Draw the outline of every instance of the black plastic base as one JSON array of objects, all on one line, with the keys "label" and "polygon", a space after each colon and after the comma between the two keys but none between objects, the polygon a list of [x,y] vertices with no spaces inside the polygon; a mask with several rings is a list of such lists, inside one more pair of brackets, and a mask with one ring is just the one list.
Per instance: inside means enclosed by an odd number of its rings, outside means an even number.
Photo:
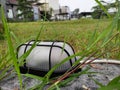
[{"label": "black plastic base", "polygon": [[[27,73],[39,76],[43,77],[49,72],[36,70],[26,68],[24,67],[20,67],[20,71],[22,74],[26,74]],[[53,72],[50,78],[56,77],[61,75],[65,73],[66,72]],[[76,73],[81,71],[82,70],[80,69],[75,72]]]}]

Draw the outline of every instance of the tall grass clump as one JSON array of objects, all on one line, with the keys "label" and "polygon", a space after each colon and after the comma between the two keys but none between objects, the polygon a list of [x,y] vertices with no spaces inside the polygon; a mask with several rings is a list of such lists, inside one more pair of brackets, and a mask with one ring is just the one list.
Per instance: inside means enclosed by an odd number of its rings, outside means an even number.
[{"label": "tall grass clump", "polygon": [[[32,90],[42,90],[48,83],[49,85],[48,90],[60,90],[61,85],[62,86],[64,86],[67,84],[75,78],[83,74],[87,74],[92,73],[88,71],[89,69],[89,68],[77,73],[73,73],[76,71],[80,68],[84,67],[84,66],[89,64],[96,59],[101,57],[104,56],[107,58],[109,58],[112,52],[118,52],[117,57],[120,57],[120,35],[120,7],[119,5],[118,11],[112,21],[110,25],[108,25],[98,36],[98,32],[97,29],[93,32],[86,45],[84,51],[80,51],[76,53],[76,54],[66,58],[60,62],[61,63],[55,65],[44,77],[37,76],[29,74],[24,74],[24,76],[25,76],[40,80],[42,82],[37,85],[29,89]],[[16,49],[17,47],[14,47],[14,42],[13,44],[12,38],[14,38],[17,43],[17,46],[21,43],[18,39],[13,32],[10,31],[7,21],[4,15],[3,8],[2,11],[2,20],[5,31],[5,35],[7,44],[7,50],[5,55],[1,56],[0,57],[0,72],[2,72],[2,74],[0,76],[0,80],[1,80],[5,77],[10,74],[10,73],[6,75],[7,71],[13,66],[18,76],[20,83],[21,90],[23,89],[22,86],[22,79],[20,71],[19,66],[24,64],[23,62],[25,58],[29,55],[32,50],[36,45],[36,43],[43,31],[43,29],[47,29],[44,27],[44,23],[42,24],[41,25],[40,31],[39,31],[37,36],[35,37],[35,41],[31,48],[23,55],[19,58],[17,60],[16,55]],[[73,65],[69,70],[62,75],[56,78],[50,78],[55,69],[69,60],[74,57],[77,57],[75,56],[80,56],[80,57]],[[101,85],[98,81],[97,84],[100,85],[100,90],[113,90],[113,88],[117,90],[117,89],[119,90],[119,85],[120,77],[117,77],[113,80],[106,86]],[[107,14],[109,17],[110,19],[110,15],[107,12],[103,5],[97,0],[95,0],[100,6]],[[85,61],[83,63],[79,63],[80,61],[84,59],[85,57]],[[65,37],[65,42],[66,40],[70,37]],[[54,32],[55,36],[57,36],[57,34],[58,33]],[[44,17],[45,19],[46,21],[46,17]],[[93,58],[91,59],[91,57],[95,57]],[[89,62],[86,61],[90,60]],[[55,28],[53,27],[52,27],[53,29]],[[79,41],[78,42],[79,44]],[[5,65],[7,66],[4,66]]]},{"label": "tall grass clump", "polygon": [[[17,48],[17,46],[21,44],[21,43],[15,34],[11,31],[10,31],[5,15],[3,9],[3,7],[1,7],[1,9],[2,21],[5,32],[5,40],[7,43],[7,49],[6,53],[2,54],[0,57],[0,63],[1,61],[0,66],[0,72],[1,72],[0,76],[0,80],[4,79],[5,78],[15,71],[18,77],[20,85],[20,89],[23,90],[22,79],[22,78],[19,67],[25,58],[29,55],[32,50],[36,45],[36,43],[38,39],[39,35],[40,36],[42,28],[43,28],[43,24],[42,27],[41,27],[39,32],[35,39],[35,41],[30,49],[31,50],[29,50],[23,55],[18,59],[17,56],[16,52]],[[16,46],[14,46],[14,42],[16,43]],[[15,41],[11,40],[14,38]]]},{"label": "tall grass clump", "polygon": [[[3,9],[3,7],[1,7],[2,21],[5,32],[5,35],[8,47],[7,46],[8,49],[7,54],[9,59],[7,60],[12,61],[14,67],[17,73],[20,83],[20,87],[22,88],[22,78],[20,72],[19,66],[16,56],[15,50],[13,46],[11,38],[11,34],[9,33],[11,33],[9,29],[5,15]],[[3,59],[4,59],[4,58],[3,57]],[[1,58],[1,60],[2,60],[2,59]],[[4,61],[3,60],[3,62],[4,62]],[[9,69],[9,68],[8,67],[8,69]],[[4,69],[4,71],[5,71],[5,70]]]},{"label": "tall grass clump", "polygon": [[[76,77],[77,77],[83,74],[89,74],[88,69],[85,70],[77,73],[73,73],[80,68],[81,68],[86,65],[89,64],[96,59],[101,57],[102,56],[106,56],[104,57],[109,58],[111,53],[118,52],[117,57],[119,57],[120,56],[119,52],[120,48],[120,27],[119,29],[120,22],[119,17],[120,19],[120,6],[118,10],[118,11],[112,21],[110,25],[107,26],[98,36],[97,31],[98,30],[95,30],[89,39],[89,41],[85,50],[83,51],[81,51],[65,59],[60,63],[54,66],[43,78],[39,78],[42,82],[38,85],[32,88],[33,89],[38,89],[42,90],[45,85],[50,83],[50,88],[49,86],[48,90],[60,90],[60,86],[64,86]],[[80,59],[73,64],[72,70],[68,71],[54,80],[55,79],[50,79],[51,74],[53,73],[56,68],[70,59],[77,56],[80,56]],[[120,78],[118,77],[113,80],[106,86],[101,85],[99,82],[95,82],[101,87],[100,90],[108,90],[119,89],[119,85]],[[97,0],[95,0],[100,6],[107,14],[110,19],[111,17],[102,4]],[[87,55],[87,57],[83,63],[78,63],[85,57],[86,57]],[[94,59],[91,59],[88,63],[87,61],[92,57],[94,57]],[[27,73],[27,76],[35,78],[34,76],[29,76]],[[116,85],[114,84],[117,83]],[[70,78],[67,78],[68,77]]]},{"label": "tall grass clump", "polygon": [[[89,40],[89,42],[86,49],[83,51],[79,52],[72,56],[65,59],[60,63],[51,69],[46,76],[47,78],[48,76],[48,80],[46,82],[49,80],[49,75],[51,75],[51,74],[55,69],[56,68],[60,65],[62,64],[71,58],[75,57],[76,56],[80,56],[81,58],[76,62],[75,62],[73,66],[77,66],[76,65],[78,66],[72,69],[72,70],[67,72],[61,76],[56,79],[48,89],[51,90],[55,89],[55,88],[59,90],[60,89],[59,86],[62,85],[66,84],[67,83],[72,80],[76,77],[82,74],[82,72],[76,73],[78,74],[73,74],[73,72],[74,72],[81,67],[86,66],[84,65],[89,64],[96,59],[104,55],[107,57],[105,58],[109,58],[109,55],[112,53],[117,51],[118,52],[117,56],[119,57],[120,56],[119,52],[120,48],[120,27],[119,29],[120,21],[120,8],[119,6],[118,12],[117,12],[115,17],[113,19],[110,25],[106,26],[108,27],[104,29],[103,32],[100,33],[100,35],[95,35],[97,34],[96,31],[97,33],[96,29],[92,36]],[[104,90],[108,90],[107,87],[111,90],[114,88],[115,89],[119,89],[118,83],[115,87],[115,83],[112,82],[114,82],[119,83],[120,79],[118,76],[116,80],[116,78],[108,84],[109,85],[104,87],[102,84],[100,90],[103,90],[102,88],[107,88],[105,89]],[[107,14],[109,18],[111,18],[109,14],[109,13],[106,12],[106,10],[102,4],[97,0],[95,0],[100,6]],[[83,63],[79,64],[79,60],[80,61],[85,57],[86,57],[87,55],[87,57]],[[96,57],[90,61],[86,63],[86,61],[90,59],[92,57]],[[64,79],[67,77],[69,77],[68,79]],[[108,87],[111,85],[112,88]],[[44,83],[42,83],[44,86],[45,81]],[[89,72],[86,73],[89,74]],[[114,49],[111,49],[112,48]]]},{"label": "tall grass clump", "polygon": [[0,11],[0,40],[4,40],[4,31],[1,18],[1,9]]}]

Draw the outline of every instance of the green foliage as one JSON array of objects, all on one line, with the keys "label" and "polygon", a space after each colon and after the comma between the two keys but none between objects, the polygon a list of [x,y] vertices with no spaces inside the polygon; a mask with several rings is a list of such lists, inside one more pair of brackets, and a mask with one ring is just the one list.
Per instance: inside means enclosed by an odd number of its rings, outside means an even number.
[{"label": "green foliage", "polygon": [[[105,6],[101,6],[101,4],[98,5],[93,7],[92,6],[93,11],[92,16],[94,19],[99,19],[105,17],[110,17],[109,13],[108,15],[108,10],[107,6],[103,5]],[[98,2],[99,2],[99,1],[98,0]],[[102,8],[101,9],[101,7],[102,7]]]},{"label": "green foliage", "polygon": [[0,40],[4,40],[4,36],[1,32],[0,35]]},{"label": "green foliage", "polygon": [[118,0],[113,0],[115,1],[110,3],[109,1],[109,3],[105,2],[103,3],[106,3],[108,8],[108,9],[113,8],[114,8],[118,9],[120,1]]},{"label": "green foliage", "polygon": [[[3,25],[5,29],[6,40],[7,42],[8,47],[7,54],[4,55],[0,57],[0,71],[2,71],[2,73],[0,76],[0,80],[5,77],[5,75],[8,69],[10,69],[12,65],[13,65],[16,72],[20,81],[21,90],[22,90],[22,81],[21,74],[19,68],[19,66],[24,64],[23,61],[30,53],[35,46],[38,39],[49,39],[53,40],[58,39],[56,40],[62,39],[60,40],[66,39],[66,42],[68,38],[70,40],[68,41],[74,44],[72,45],[76,45],[79,42],[78,47],[82,42],[83,48],[82,46],[83,50],[78,51],[76,54],[66,58],[60,62],[61,63],[55,65],[44,77],[39,77],[34,75],[26,74],[25,75],[25,76],[40,80],[42,82],[37,85],[31,88],[30,90],[42,90],[44,86],[50,83],[52,85],[47,89],[50,90],[54,90],[52,89],[59,90],[60,90],[60,87],[65,85],[67,84],[75,78],[83,74],[88,74],[93,72],[88,72],[89,68],[77,73],[72,73],[76,71],[81,67],[84,66],[86,61],[88,60],[92,57],[94,57],[98,58],[101,56],[102,56],[107,53],[112,53],[111,49],[113,48],[120,50],[120,39],[119,41],[120,33],[120,26],[119,28],[120,20],[119,21],[120,13],[120,7],[118,11],[118,12],[112,22],[105,28],[101,31],[97,29],[96,28],[94,32],[89,32],[90,29],[89,29],[87,34],[85,34],[86,27],[91,28],[87,26],[90,24],[91,24],[91,20],[80,20],[68,22],[69,21],[61,22],[50,22],[28,23],[27,22],[28,26],[24,23],[16,24],[10,27],[17,29],[12,31],[9,29],[8,24],[4,16],[4,12],[2,10],[2,15]],[[21,36],[24,32],[25,35],[25,31],[28,27],[27,31],[26,31],[28,36],[26,37],[28,37],[33,34],[34,34],[35,41],[31,48],[23,55],[19,58],[17,60],[16,55],[16,48],[20,43],[21,43],[16,35],[20,36],[19,38],[22,38],[21,37],[27,41],[24,36]],[[71,68],[66,72],[62,75],[57,78],[50,78],[50,77],[56,68],[63,64],[72,58],[78,56],[82,57],[78,60],[78,61],[73,64],[72,68]],[[106,86],[104,86],[98,82],[93,79],[97,84],[101,86],[100,90],[110,90],[117,89],[119,90],[119,87],[120,77],[118,77],[113,80]],[[105,13],[106,11],[106,10],[98,0],[96,0],[96,1],[102,9]],[[33,26],[37,24],[38,25],[39,31],[37,30],[35,33],[35,29],[30,27]],[[79,32],[81,31],[80,28],[83,27],[81,24],[85,24],[84,32]],[[86,55],[87,57],[83,63],[81,64],[78,62],[81,61]],[[21,0],[19,1],[21,5],[27,2],[25,1],[27,0]],[[15,48],[14,45],[12,42],[12,40],[16,42],[16,46]],[[83,36],[87,36],[87,39],[85,40]],[[19,10],[23,11],[23,8],[19,8]],[[61,33],[65,35],[63,36],[57,37],[62,34]],[[45,21],[46,19],[46,13],[44,19]],[[8,64],[9,65],[4,66],[7,62]],[[107,12],[107,14],[109,18],[109,14]],[[6,62],[3,62],[3,60],[6,60]],[[25,17],[28,18],[27,14]],[[93,23],[96,23],[96,21],[94,22],[93,20]],[[21,29],[23,33],[20,32]],[[22,27],[19,26],[22,24]],[[77,37],[77,40],[74,38]],[[49,26],[53,26],[52,28]],[[28,35],[28,32],[29,33],[31,34]],[[94,59],[90,61],[94,61]],[[104,26],[104,25],[105,24],[101,25]],[[73,24],[74,26],[74,27],[72,26]],[[94,30],[94,28],[91,29]],[[52,32],[50,30],[51,28]],[[68,30],[69,28],[70,30],[70,31]],[[14,34],[15,31],[16,34],[15,34]],[[76,48],[78,49],[80,47]],[[88,65],[90,63],[89,61]],[[18,27],[15,26],[17,25]],[[41,29],[40,27],[41,24]],[[82,33],[81,35],[79,34]],[[70,36],[67,35],[69,34]],[[51,37],[48,36],[50,35]],[[37,33],[37,37],[36,35]],[[19,64],[18,62],[19,60]]]},{"label": "green foliage", "polygon": [[49,12],[43,11],[41,13],[41,19],[45,21],[49,21],[51,17],[51,14]]},{"label": "green foliage", "polygon": [[[2,22],[1,11],[0,9],[0,40],[3,40],[4,38],[4,30]],[[0,7],[1,9],[1,4]]]},{"label": "green foliage", "polygon": [[73,14],[78,15],[79,13],[79,8],[76,8],[73,12]]},{"label": "green foliage", "polygon": [[102,5],[102,4],[99,0],[95,0],[103,11],[106,13],[109,18],[111,17],[109,13],[108,12],[108,8],[106,6]]},{"label": "green foliage", "polygon": [[29,21],[33,20],[33,13],[32,9],[31,2],[30,2],[27,0],[18,0],[18,6],[17,10],[20,10],[22,12],[16,16],[18,17],[22,17],[24,21]]},{"label": "green foliage", "polygon": [[102,10],[94,10],[92,13],[92,17],[95,19],[101,19],[99,18],[103,17],[103,15],[104,11]]},{"label": "green foliage", "polygon": [[115,78],[109,83],[108,84],[107,86],[104,86],[97,90],[120,90],[120,76],[119,76]]},{"label": "green foliage", "polygon": [[[0,81],[10,75],[12,70],[10,71],[11,66],[12,68],[11,62],[11,58],[10,55],[9,57],[7,53],[6,55],[0,56]],[[4,63],[3,61],[4,59]],[[7,72],[7,73],[6,74],[6,72]]]},{"label": "green foliage", "polygon": [[20,85],[22,89],[22,80],[20,72],[19,67],[16,56],[16,52],[15,54],[14,49],[12,42],[9,28],[7,22],[7,21],[4,14],[3,8],[1,8],[2,18],[2,20],[5,31],[6,38],[8,46],[8,53],[11,57],[11,59],[14,65],[14,67],[18,75],[19,81],[20,79]]},{"label": "green foliage", "polygon": [[[114,17],[117,12],[119,5],[120,1],[118,0],[114,0],[114,2],[107,2],[103,0],[100,1],[96,0],[95,0],[99,5],[93,7],[92,9],[94,10],[92,16],[94,17],[92,18],[99,19],[104,17],[108,18],[109,17]],[[107,11],[109,11],[109,10],[110,9],[114,9],[116,10],[111,13]]]},{"label": "green foliage", "polygon": [[[117,0],[116,1],[117,4],[118,2],[118,12],[116,14],[115,19],[114,17],[113,21],[110,26],[109,25],[107,30],[109,31],[105,31],[107,32],[102,34],[106,36],[106,35],[108,36],[104,39],[102,47],[105,47],[105,45],[109,45],[106,47],[110,46],[111,43],[109,44],[106,43],[111,42],[111,41],[114,37],[116,40],[114,41],[116,42],[111,44],[113,45],[114,43],[114,46],[113,47],[117,46],[120,47],[120,26],[119,28],[120,22],[120,18],[119,20],[120,16],[120,2]],[[119,87],[120,83],[120,76],[119,76],[114,79],[109,83],[108,84],[107,86],[103,86],[99,89],[97,90],[120,90],[120,85]],[[113,32],[116,32],[115,36],[114,34],[113,36]],[[119,48],[118,53],[120,53],[119,49],[120,50]],[[100,37],[102,35],[101,33]],[[102,37],[104,37],[103,35]]]}]

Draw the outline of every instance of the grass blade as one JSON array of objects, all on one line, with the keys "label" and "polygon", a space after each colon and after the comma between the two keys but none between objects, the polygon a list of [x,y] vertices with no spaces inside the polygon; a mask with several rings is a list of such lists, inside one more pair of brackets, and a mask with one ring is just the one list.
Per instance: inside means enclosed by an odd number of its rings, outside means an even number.
[{"label": "grass blade", "polygon": [[15,40],[18,46],[20,43],[20,41],[15,34],[11,31],[10,30],[11,37],[12,35]]},{"label": "grass blade", "polygon": [[101,87],[104,87],[104,85],[93,78],[91,76],[90,79],[92,79],[95,83]]},{"label": "grass blade", "polygon": [[45,76],[48,80],[49,78],[54,71],[55,70],[61,65],[68,61],[69,60],[77,56],[79,54],[75,54],[71,56],[66,58],[59,63],[54,66]]},{"label": "grass blade", "polygon": [[1,8],[2,16],[2,20],[5,31],[6,38],[8,45],[9,53],[12,58],[12,61],[14,65],[14,67],[17,73],[20,83],[20,86],[22,90],[22,78],[20,72],[19,66],[17,62],[16,54],[13,46],[10,34],[10,31],[8,26],[7,21],[5,17],[5,15],[3,9],[4,8]]},{"label": "grass blade", "polygon": [[119,85],[120,81],[120,76],[119,76],[115,78],[108,84],[110,86],[114,84],[117,84],[118,83]]},{"label": "grass blade", "polygon": [[105,13],[106,13],[109,18],[111,18],[111,17],[107,10],[106,9],[99,0],[95,0],[99,5],[101,8],[102,9],[103,9]]},{"label": "grass blade", "polygon": [[42,81],[45,79],[42,77],[30,74],[24,74],[24,76],[29,77],[35,79]]},{"label": "grass blade", "polygon": [[115,85],[107,86],[103,87],[97,90],[120,90],[120,84],[113,84]]},{"label": "grass blade", "polygon": [[43,29],[43,25],[40,29],[40,32],[39,30],[37,37],[36,35],[35,41],[32,45],[29,50],[25,52],[22,56],[18,58],[18,60],[20,63],[20,65],[25,63],[23,62],[31,52],[36,45],[37,42],[39,37],[40,36]]}]

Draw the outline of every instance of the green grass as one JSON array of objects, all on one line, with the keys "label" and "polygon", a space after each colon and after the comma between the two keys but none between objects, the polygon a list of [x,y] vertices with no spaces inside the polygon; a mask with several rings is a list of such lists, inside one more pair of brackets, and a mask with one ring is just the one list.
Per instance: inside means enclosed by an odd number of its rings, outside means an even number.
[{"label": "green grass", "polygon": [[[22,23],[11,23],[9,24],[10,28],[21,41],[26,41],[32,39],[34,39],[36,36],[41,26],[44,25],[44,28],[41,35],[39,39],[42,40],[63,40],[61,41],[65,40],[71,44],[72,44],[76,51],[82,50],[83,49],[84,51],[84,46],[88,46],[86,44],[90,35],[94,32],[94,31],[96,28],[98,32],[102,32],[102,30],[104,30],[111,21],[112,20],[103,20],[99,21],[97,20],[81,19],[82,20],[71,21],[67,21],[61,22],[63,21],[57,22],[38,22]],[[79,46],[78,44],[79,42]]]},{"label": "green grass", "polygon": [[[59,40],[66,41],[72,45],[75,50],[75,52],[83,51],[87,48],[89,40],[89,39],[93,39],[95,38],[90,38],[93,34],[96,29],[96,37],[102,32],[106,29],[106,28],[112,21],[111,19],[107,20],[107,19],[98,20],[90,19],[81,19],[79,20],[72,21],[68,21],[50,22],[36,22],[14,23],[9,23],[9,27],[12,32],[17,36],[18,40],[16,40],[20,42],[19,44],[15,44],[18,42],[16,42],[13,37],[13,43],[15,48],[21,43],[23,43],[29,40],[34,39],[37,35],[41,27],[44,26],[43,31],[42,29],[41,36],[39,38],[39,40]],[[5,41],[3,40],[2,39],[0,46],[0,52],[3,53],[5,52],[7,46]],[[109,58],[114,59],[119,59],[119,57],[117,54],[116,56],[117,50],[115,54],[115,52],[111,54]],[[98,45],[99,47],[99,44]]]},{"label": "green grass", "polygon": [[[46,77],[38,77],[33,75],[27,74],[25,75],[28,77],[34,78],[40,80],[41,80],[41,84],[39,84],[31,89],[31,90],[36,89],[42,90],[43,87],[47,84],[51,82],[53,82],[53,80],[49,78],[53,71],[62,64],[69,60],[69,59],[79,55],[81,57],[78,61],[73,64],[78,66],[75,67],[71,69],[73,70],[67,72],[61,76],[57,78],[48,89],[48,90],[52,90],[55,88],[59,90],[59,86],[64,85],[71,81],[72,80],[76,77],[82,74],[89,74],[88,69],[84,70],[81,72],[74,74],[73,72],[80,68],[81,66],[86,64],[84,62],[80,64],[79,61],[83,59],[83,58],[87,56],[85,62],[91,58],[91,57],[102,58],[120,59],[120,31],[120,26],[119,28],[120,20],[119,21],[120,13],[120,8],[119,6],[118,12],[113,20],[111,19],[103,19],[99,20],[87,19],[82,19],[73,21],[45,22],[39,22],[19,23],[7,23],[5,18],[4,16],[4,12],[2,12],[2,19],[5,30],[5,35],[6,39],[4,40],[0,40],[0,54],[1,52],[0,59],[0,71],[2,72],[0,76],[0,80],[6,77],[6,73],[10,68],[14,66],[14,68],[19,79],[21,88],[22,90],[22,80],[19,68],[19,65],[18,60],[20,61],[27,57],[31,51],[35,46],[38,39],[41,40],[60,40],[68,42],[74,47],[76,54],[64,59],[64,60],[54,66],[45,76]],[[33,39],[37,40],[35,42],[29,50],[21,57],[17,59],[16,54],[16,49],[21,43],[25,43],[27,41]],[[120,77],[116,77],[115,79],[110,82],[107,86],[104,86],[100,85],[100,83],[93,79],[97,84],[101,86],[100,90],[106,90],[114,88],[117,89],[119,88],[119,83]],[[106,12],[106,10],[98,0],[95,0],[105,12]],[[69,76],[69,78],[63,81],[61,80],[65,79],[65,78]],[[107,12],[108,16],[110,15]],[[116,86],[115,82],[116,83],[118,84]],[[90,61],[92,62],[94,59]]]},{"label": "green grass", "polygon": [[[40,22],[18,23],[9,23],[9,27],[12,32],[16,35],[19,40],[20,43],[25,42],[32,39],[35,39],[41,27],[43,26],[43,29],[39,38],[39,40],[58,40],[65,41],[71,44],[75,50],[75,52],[78,52],[83,51],[87,48],[89,40],[94,38],[90,38],[93,34],[96,29],[97,34],[96,32],[96,37],[102,32],[104,31],[106,27],[110,24],[112,20],[103,19],[101,20],[85,19],[81,19],[79,20],[72,21],[68,21],[50,22]],[[6,45],[5,41],[1,41],[0,48],[1,46],[0,52],[3,52],[4,54],[7,45]],[[109,58],[114,59],[118,59],[120,58],[116,56],[114,52]],[[15,44],[18,42],[16,42],[13,37],[13,43],[16,49],[16,47],[20,44]],[[98,45],[99,47],[99,44]],[[5,48],[2,48],[3,47]]]},{"label": "green grass", "polygon": [[[18,75],[20,82],[21,88],[22,90],[22,80],[21,75],[19,69],[19,65],[17,62],[17,60],[24,60],[35,46],[35,42],[29,51],[20,58],[18,59],[16,57],[16,49],[20,44],[32,39],[38,40],[58,40],[65,41],[69,43],[74,47],[76,54],[65,59],[58,64],[49,71],[45,76],[46,77],[38,77],[33,75],[27,74],[25,76],[37,79],[42,81],[42,83],[41,84],[31,88],[31,90],[35,89],[39,89],[42,90],[43,87],[48,83],[52,81],[53,80],[49,78],[53,71],[59,66],[67,61],[71,58],[78,55],[81,56],[81,59],[87,56],[88,57],[86,61],[92,57],[95,56],[93,57],[103,58],[120,59],[119,50],[120,50],[119,33],[120,28],[119,27],[118,16],[116,16],[117,18],[113,20],[111,19],[103,19],[99,20],[87,19],[83,19],[71,21],[48,22],[43,22],[15,23],[7,23],[4,18],[4,21],[3,19],[5,30],[6,40],[0,40],[0,54],[1,52],[0,61],[0,71],[2,71],[2,73],[0,77],[0,80],[8,76],[5,76],[7,70],[13,65]],[[58,78],[48,89],[49,90],[53,90],[53,88],[55,88],[59,90],[59,86],[66,84],[72,80],[76,77],[82,74],[89,74],[88,69],[84,71],[80,72],[76,74],[72,74],[72,72],[73,72],[83,65],[85,63],[79,64],[79,60],[73,65],[79,65],[76,67],[71,71],[67,72]],[[119,78],[115,79],[108,84],[108,86],[100,86],[102,87],[100,90],[104,89],[105,90],[112,87],[113,88],[118,88],[119,82]],[[70,77],[62,82],[61,81],[69,75],[70,75]],[[114,85],[114,81],[118,83],[118,85]]]}]

